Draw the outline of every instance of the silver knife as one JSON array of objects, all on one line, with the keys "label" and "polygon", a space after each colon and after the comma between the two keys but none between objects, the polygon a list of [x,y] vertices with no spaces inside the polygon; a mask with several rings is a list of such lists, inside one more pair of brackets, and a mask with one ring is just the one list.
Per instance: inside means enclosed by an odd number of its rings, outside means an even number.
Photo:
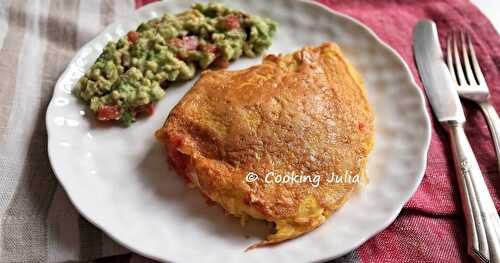
[{"label": "silver knife", "polygon": [[420,76],[433,111],[437,119],[447,131],[450,138],[462,205],[465,217],[467,232],[468,252],[476,262],[491,262],[500,263],[500,221],[495,207],[487,188],[475,157],[463,129],[465,118],[457,92],[450,74],[444,62],[439,42],[436,25],[433,21],[426,20],[418,22],[413,33],[413,42],[414,54]]}]

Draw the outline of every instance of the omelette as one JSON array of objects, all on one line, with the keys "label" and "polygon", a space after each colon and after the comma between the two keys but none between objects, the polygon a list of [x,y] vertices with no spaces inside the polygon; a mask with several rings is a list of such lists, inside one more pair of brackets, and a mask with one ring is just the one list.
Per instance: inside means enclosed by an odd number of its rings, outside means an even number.
[{"label": "omelette", "polygon": [[[325,43],[316,47],[306,47],[293,53],[281,55],[267,55],[260,64],[246,69],[234,71],[222,70],[205,70],[193,87],[170,112],[163,127],[156,131],[156,137],[166,148],[167,159],[176,172],[191,185],[195,187],[209,200],[222,206],[228,214],[241,218],[243,222],[249,217],[274,223],[275,231],[264,240],[250,248],[272,245],[297,237],[313,230],[325,222],[329,216],[346,202],[354,191],[367,182],[365,170],[368,156],[374,143],[374,119],[360,75],[349,63],[336,43]],[[305,180],[283,180],[289,178],[301,178]]]}]

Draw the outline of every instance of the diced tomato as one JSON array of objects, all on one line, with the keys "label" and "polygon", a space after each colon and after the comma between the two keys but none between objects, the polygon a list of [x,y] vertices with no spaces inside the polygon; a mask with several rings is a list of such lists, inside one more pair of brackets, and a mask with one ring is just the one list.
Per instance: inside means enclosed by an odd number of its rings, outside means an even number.
[{"label": "diced tomato", "polygon": [[225,17],[224,24],[225,28],[229,30],[234,29],[240,28],[241,27],[239,17],[235,15],[228,15]]},{"label": "diced tomato", "polygon": [[202,44],[204,45],[199,45],[198,49],[203,52],[208,52],[213,53],[217,55],[219,51],[217,46],[213,44]]},{"label": "diced tomato", "polygon": [[195,50],[198,46],[199,43],[197,37],[195,36],[185,36],[181,38],[175,38],[171,40],[170,40],[173,45],[179,48],[186,50]]},{"label": "diced tomato", "polygon": [[185,173],[189,163],[189,157],[182,153],[177,150],[177,147],[183,143],[183,138],[179,136],[170,137],[167,145],[165,146],[167,151],[168,158],[167,160],[177,173],[177,174],[185,179],[187,183],[191,183],[191,178],[190,180],[189,176]]},{"label": "diced tomato", "polygon": [[134,109],[134,115],[139,114],[145,114],[147,116],[151,116],[154,112],[154,107],[152,103],[150,103],[148,104],[139,106]]},{"label": "diced tomato", "polygon": [[214,61],[213,63],[216,67],[221,68],[225,68],[229,66],[229,61],[226,59],[222,57],[217,57]]},{"label": "diced tomato", "polygon": [[198,40],[196,36],[186,36],[182,38],[183,42],[183,47],[187,50],[195,50],[197,48],[198,44]]},{"label": "diced tomato", "polygon": [[135,31],[131,31],[127,34],[128,40],[131,43],[136,43],[139,38],[139,33]]},{"label": "diced tomato", "polygon": [[244,204],[249,205],[251,201],[251,197],[249,193],[247,193],[243,198],[243,200]]},{"label": "diced tomato", "polygon": [[122,114],[122,110],[120,106],[116,105],[111,106],[107,105],[104,105],[99,108],[97,115],[98,120],[104,121],[113,120],[119,120]]},{"label": "diced tomato", "polygon": [[358,128],[360,131],[364,131],[366,126],[363,122],[359,122],[358,124]]}]

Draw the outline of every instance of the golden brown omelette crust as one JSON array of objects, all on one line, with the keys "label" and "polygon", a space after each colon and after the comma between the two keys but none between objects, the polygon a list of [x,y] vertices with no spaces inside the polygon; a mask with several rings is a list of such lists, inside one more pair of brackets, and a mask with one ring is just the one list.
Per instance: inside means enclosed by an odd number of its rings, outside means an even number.
[{"label": "golden brown omelette crust", "polygon": [[[248,215],[276,223],[277,232],[255,246],[269,245],[293,238],[310,231],[322,224],[328,216],[345,202],[358,185],[350,183],[329,183],[325,181],[333,173],[343,175],[347,171],[361,176],[363,182],[365,178],[366,159],[372,147],[374,134],[373,115],[366,96],[361,78],[348,62],[337,45],[333,43],[326,43],[318,47],[307,47],[290,55],[266,56],[262,64],[238,71],[203,71],[201,78],[170,113],[163,127],[156,132],[157,138],[165,144],[170,162],[179,174],[184,176],[209,199],[221,205],[230,214],[244,218]],[[320,186],[315,187],[310,183],[265,183],[264,178],[269,171],[284,175],[293,172],[307,175],[320,174],[321,178]],[[245,176],[251,171],[259,175],[259,180],[249,183],[245,181]]]}]

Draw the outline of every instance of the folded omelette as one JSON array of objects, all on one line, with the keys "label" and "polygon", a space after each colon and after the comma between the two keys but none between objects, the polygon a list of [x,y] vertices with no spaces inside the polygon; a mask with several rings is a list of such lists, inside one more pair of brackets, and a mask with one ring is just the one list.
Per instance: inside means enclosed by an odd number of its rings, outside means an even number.
[{"label": "folded omelette", "polygon": [[[374,143],[374,123],[373,116],[360,75],[349,63],[335,43],[326,43],[316,47],[307,47],[293,53],[284,55],[269,55],[264,58],[262,64],[238,71],[216,70],[206,70],[194,86],[171,111],[163,127],[156,132],[156,136],[165,146],[168,159],[173,168],[208,199],[222,206],[228,214],[245,219],[250,217],[275,223],[275,232],[253,247],[266,246],[297,237],[318,227],[337,209],[341,207],[355,190],[367,181],[365,170],[368,155]],[[320,181],[284,182],[276,179],[285,174],[320,176]],[[359,180],[346,180],[346,175],[353,176],[357,175]],[[337,176],[337,180],[331,181],[333,175]],[[249,179],[249,174],[256,175]]]}]

